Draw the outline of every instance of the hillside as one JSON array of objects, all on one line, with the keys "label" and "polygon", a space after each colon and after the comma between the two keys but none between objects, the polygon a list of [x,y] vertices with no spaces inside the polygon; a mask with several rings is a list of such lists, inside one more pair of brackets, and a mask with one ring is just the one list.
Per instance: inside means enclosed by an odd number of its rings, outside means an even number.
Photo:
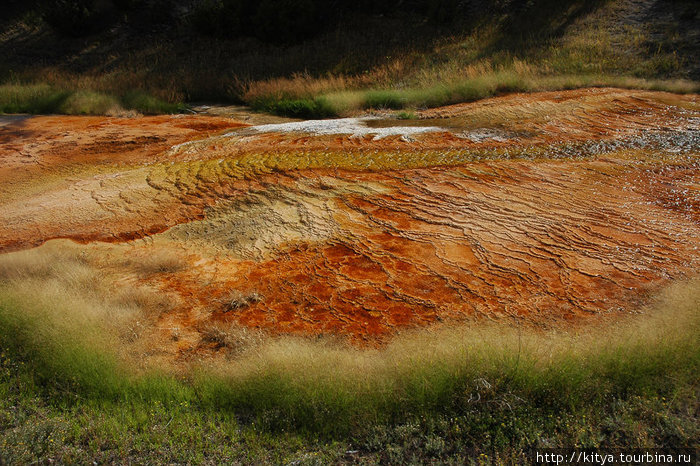
[{"label": "hillside", "polygon": [[[49,100],[38,112],[103,113],[111,104],[155,114],[176,109],[160,104],[197,101],[246,103],[263,110],[295,116],[329,116],[377,107],[418,108],[454,103],[511,91],[541,90],[607,84],[625,87],[649,87],[681,91],[696,90],[700,72],[700,23],[697,3],[690,0],[527,1],[489,0],[430,2],[425,1],[347,2],[253,2],[258,9],[245,14],[245,0],[208,1],[176,0],[63,0],[58,3],[62,16],[42,2],[12,1],[0,37],[0,83],[49,85],[51,89],[32,89],[27,97],[16,89],[0,91],[0,111],[33,111],[32,105],[11,107],[8,102]],[[67,4],[92,4],[92,14],[78,22]],[[57,91],[89,93],[73,105],[65,105]],[[400,92],[397,96],[383,95],[384,91]],[[94,94],[112,95],[112,100]],[[263,8],[270,3],[278,8]]]}]

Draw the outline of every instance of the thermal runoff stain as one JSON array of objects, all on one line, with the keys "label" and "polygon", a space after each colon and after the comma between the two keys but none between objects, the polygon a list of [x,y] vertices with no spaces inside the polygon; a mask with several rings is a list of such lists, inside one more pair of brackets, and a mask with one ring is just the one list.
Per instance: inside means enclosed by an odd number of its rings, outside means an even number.
[{"label": "thermal runoff stain", "polygon": [[678,96],[657,92],[598,89],[507,96],[425,111],[415,121],[369,118],[249,126],[225,117],[177,116],[122,119],[96,117],[37,117],[5,122],[0,129],[0,250],[9,251],[36,246],[55,238],[66,238],[107,251],[99,266],[129,273],[118,256],[145,257],[162,250],[176,251],[187,265],[142,279],[178,304],[157,318],[167,346],[167,329],[178,328],[181,334],[174,346],[180,352],[202,349],[201,330],[211,323],[228,323],[282,334],[337,335],[362,344],[381,344],[402,328],[473,319],[500,319],[530,325],[568,325],[637,308],[662,284],[697,272],[700,259],[700,108],[696,96]]}]

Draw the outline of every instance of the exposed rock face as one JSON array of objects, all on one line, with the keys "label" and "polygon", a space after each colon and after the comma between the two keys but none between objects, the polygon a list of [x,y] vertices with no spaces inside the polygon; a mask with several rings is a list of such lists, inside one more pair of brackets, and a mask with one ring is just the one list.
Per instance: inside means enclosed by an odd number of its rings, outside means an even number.
[{"label": "exposed rock face", "polygon": [[[333,134],[298,125],[295,131],[246,129],[226,118],[164,117],[136,120],[88,118],[35,118],[7,123],[0,131],[0,251],[26,248],[60,236],[82,242],[145,239],[111,247],[130,255],[147,257],[153,250],[176,249],[187,259],[187,267],[147,278],[155,288],[180,297],[180,310],[158,317],[162,328],[185,327],[194,335],[205,322],[226,321],[277,332],[344,335],[356,340],[381,341],[400,328],[454,319],[501,318],[542,325],[637,309],[661,283],[696,272],[700,261],[700,114],[697,96],[680,97],[662,93],[603,89],[509,96],[423,112],[424,121],[405,123],[432,129],[404,133],[393,130],[381,138],[357,125],[388,126],[384,121],[351,121],[352,131]],[[197,346],[197,337],[180,339],[179,348]]]}]

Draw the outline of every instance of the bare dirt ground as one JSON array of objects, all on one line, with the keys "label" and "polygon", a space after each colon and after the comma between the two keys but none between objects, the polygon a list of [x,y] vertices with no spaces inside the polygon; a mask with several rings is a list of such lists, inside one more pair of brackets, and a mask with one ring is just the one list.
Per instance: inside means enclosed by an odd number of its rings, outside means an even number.
[{"label": "bare dirt ground", "polygon": [[[697,273],[700,262],[700,103],[698,96],[610,89],[590,89],[502,97],[425,111],[414,121],[372,119],[251,126],[226,116],[172,116],[133,118],[79,117],[3,118],[0,127],[0,252],[32,248],[52,239],[70,238],[92,252],[93,265],[114,272],[114,287],[147,286],[169,300],[151,314],[149,335],[160,352],[178,358],[225,350],[224,337],[234,328],[306,335],[334,335],[376,345],[405,328],[470,319],[495,319],[543,326],[575,324],[636,311],[665,283]],[[151,266],[150,273],[133,273],[140,266]]]}]

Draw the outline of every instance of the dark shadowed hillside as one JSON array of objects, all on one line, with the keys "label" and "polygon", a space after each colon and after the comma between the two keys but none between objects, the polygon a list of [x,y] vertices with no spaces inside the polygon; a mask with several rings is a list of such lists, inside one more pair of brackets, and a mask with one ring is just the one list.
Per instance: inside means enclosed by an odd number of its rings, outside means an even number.
[{"label": "dark shadowed hillside", "polygon": [[[661,87],[676,91],[695,88],[650,82],[681,79],[693,81],[700,79],[700,22],[697,3],[691,0],[601,0],[597,1],[511,0],[393,0],[380,2],[253,0],[12,0],[3,18],[0,39],[0,82],[14,85],[43,84],[67,92],[84,91],[113,95],[122,106],[150,108],[138,99],[123,97],[137,90],[162,102],[207,101],[244,102],[275,113],[294,113],[289,105],[272,105],[286,99],[305,101],[301,114],[330,115],[385,104],[390,107],[418,107],[462,101],[507,91],[609,84],[630,87]],[[365,90],[385,91],[414,89],[418,92],[480,76],[492,84],[469,92],[418,98],[400,96],[399,101],[330,95]],[[153,111],[168,110],[153,103]]]}]

